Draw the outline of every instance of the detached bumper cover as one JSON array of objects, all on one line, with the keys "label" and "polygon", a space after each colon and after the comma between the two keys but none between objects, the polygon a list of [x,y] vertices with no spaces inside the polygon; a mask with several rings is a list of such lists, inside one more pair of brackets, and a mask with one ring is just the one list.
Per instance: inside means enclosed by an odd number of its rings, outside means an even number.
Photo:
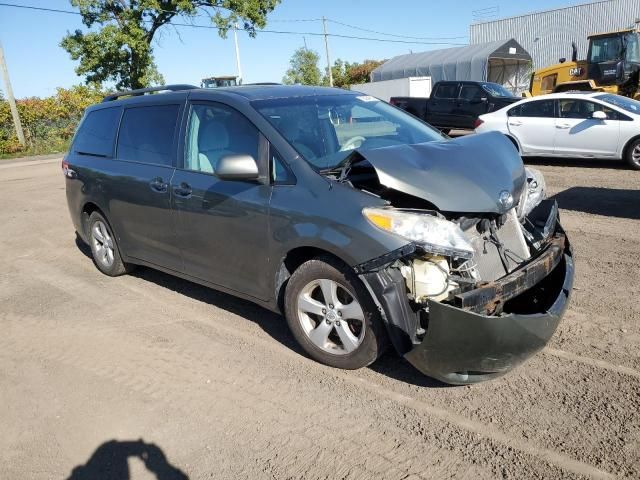
[{"label": "detached bumper cover", "polygon": [[[526,269],[516,271],[483,291],[481,286],[476,293],[465,297],[468,302],[467,308],[436,302],[429,302],[428,326],[421,342],[414,338],[409,346],[409,325],[415,325],[415,317],[404,308],[392,308],[389,285],[381,291],[372,274],[368,275],[368,283],[380,302],[392,341],[397,351],[422,373],[450,384],[470,384],[501,376],[526,360],[544,347],[553,335],[568,305],[574,278],[574,264],[569,246],[562,233],[562,244],[553,241],[543,254]],[[541,273],[542,265],[547,267],[543,279]],[[492,312],[499,303],[501,313]],[[403,303],[400,298],[394,297],[395,304]],[[502,293],[504,301],[496,302]]]}]

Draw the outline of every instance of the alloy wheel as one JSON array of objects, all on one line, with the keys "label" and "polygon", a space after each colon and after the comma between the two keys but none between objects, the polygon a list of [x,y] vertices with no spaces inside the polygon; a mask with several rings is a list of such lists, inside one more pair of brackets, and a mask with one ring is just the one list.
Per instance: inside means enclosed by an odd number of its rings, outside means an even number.
[{"label": "alloy wheel", "polygon": [[640,144],[637,144],[634,148],[631,154],[632,161],[637,165],[640,165]]},{"label": "alloy wheel", "polygon": [[91,238],[94,249],[96,260],[101,263],[104,267],[109,268],[113,265],[115,257],[114,254],[114,246],[112,238],[104,222],[98,220],[94,222],[91,232]]},{"label": "alloy wheel", "polygon": [[358,348],[364,339],[365,331],[365,318],[363,309],[355,297],[342,285],[335,281],[327,279],[318,279],[309,283],[303,288],[298,297],[297,308],[298,318],[303,330],[314,345],[326,352],[338,355],[349,354]]}]

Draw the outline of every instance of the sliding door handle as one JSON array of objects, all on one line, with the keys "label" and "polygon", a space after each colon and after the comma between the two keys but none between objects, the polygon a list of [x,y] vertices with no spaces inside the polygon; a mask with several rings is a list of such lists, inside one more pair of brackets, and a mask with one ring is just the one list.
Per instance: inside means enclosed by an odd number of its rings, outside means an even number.
[{"label": "sliding door handle", "polygon": [[152,190],[158,193],[163,193],[167,192],[168,188],[168,184],[161,179],[163,178],[157,177],[150,181],[149,185]]}]

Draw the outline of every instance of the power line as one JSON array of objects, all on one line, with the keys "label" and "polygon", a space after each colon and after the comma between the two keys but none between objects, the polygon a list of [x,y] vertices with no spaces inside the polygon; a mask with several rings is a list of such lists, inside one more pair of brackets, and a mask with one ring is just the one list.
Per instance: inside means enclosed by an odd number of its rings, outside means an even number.
[{"label": "power line", "polygon": [[374,30],[367,29],[360,27],[348,24],[327,18],[327,21],[336,24],[350,28],[366,32],[375,34],[407,39],[428,40],[454,40],[468,38],[468,35],[463,36],[445,37],[421,37],[402,35],[395,34],[382,32]]},{"label": "power line", "polygon": [[[385,39],[380,38],[328,33],[327,36],[346,39],[394,43],[411,44],[434,45],[468,45],[464,43],[441,41],[422,41]],[[27,5],[22,5],[0,2],[0,6],[58,13],[81,15],[80,12]],[[259,33],[264,33],[288,35],[301,35],[320,36],[324,37],[325,33],[313,32],[307,32],[280,30],[259,29]],[[166,24],[181,27],[220,30],[220,28],[212,25],[200,25],[187,23],[169,22]],[[243,28],[237,29],[241,31],[251,32],[251,30]]]},{"label": "power line", "polygon": [[310,19],[270,19],[269,22],[272,23],[276,22],[279,23],[290,23],[311,22],[321,22],[323,18],[314,18]]}]

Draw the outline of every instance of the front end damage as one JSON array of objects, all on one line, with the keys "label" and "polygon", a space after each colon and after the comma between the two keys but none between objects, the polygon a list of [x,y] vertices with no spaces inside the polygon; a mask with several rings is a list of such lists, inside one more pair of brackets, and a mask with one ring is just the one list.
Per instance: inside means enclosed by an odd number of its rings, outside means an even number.
[{"label": "front end damage", "polygon": [[[469,384],[501,376],[543,348],[553,335],[567,307],[573,284],[574,266],[569,242],[559,223],[555,222],[555,229],[539,246],[537,252],[506,275],[494,281],[458,282],[451,274],[448,283],[450,287],[446,296],[416,297],[411,291],[411,286],[402,270],[417,260],[421,262],[431,257],[417,248],[411,253],[383,266],[359,273],[377,302],[394,348],[422,373],[450,384]],[[543,204],[538,208],[548,211],[548,205]],[[553,208],[551,214],[558,215]]]},{"label": "front end damage", "polygon": [[[411,240],[405,247],[356,266],[356,270],[377,304],[394,348],[423,373],[450,384],[469,384],[500,376],[524,361],[545,346],[555,331],[567,307],[573,284],[574,266],[569,242],[561,226],[556,201],[545,200],[545,183],[539,171],[525,168],[512,146],[504,138],[475,136],[474,138],[433,145],[427,144],[361,152],[362,159],[339,177],[353,187],[386,199],[389,207],[368,209],[362,212],[374,226]],[[467,163],[459,160],[466,153]],[[468,160],[472,151],[474,162]]]}]

